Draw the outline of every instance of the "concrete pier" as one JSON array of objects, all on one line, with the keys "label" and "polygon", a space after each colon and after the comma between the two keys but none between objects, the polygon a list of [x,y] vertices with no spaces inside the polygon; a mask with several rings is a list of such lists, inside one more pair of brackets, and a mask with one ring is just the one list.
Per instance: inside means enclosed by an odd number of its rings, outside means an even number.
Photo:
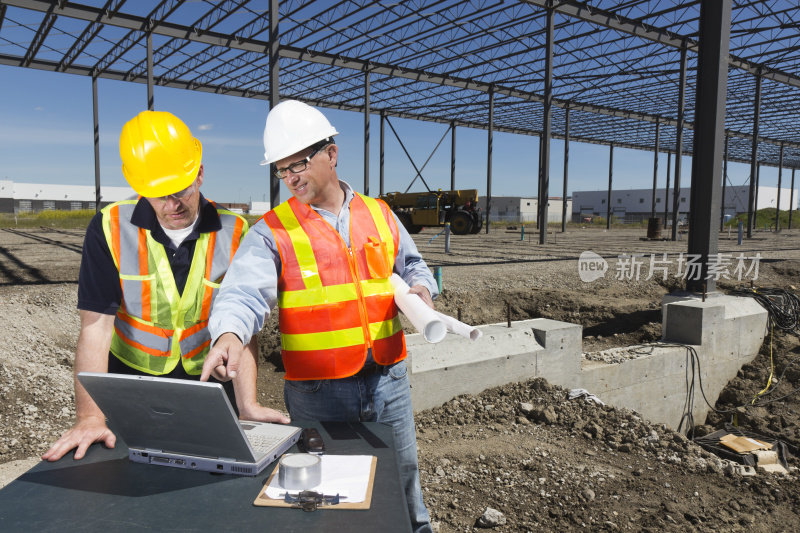
[{"label": "concrete pier", "polygon": [[[407,335],[408,361],[414,409],[418,411],[438,406],[461,394],[476,394],[488,388],[539,377],[567,389],[582,388],[596,395],[608,404],[635,410],[651,422],[663,423],[676,430],[684,413],[688,381],[695,380],[695,400],[692,409],[695,423],[702,423],[710,410],[700,394],[700,379],[707,400],[714,405],[720,392],[741,367],[755,358],[765,336],[767,325],[767,312],[753,299],[711,293],[704,302],[697,296],[667,295],[662,303],[662,342],[605,350],[606,360],[588,360],[582,353],[582,329],[580,325],[546,319],[538,319],[480,326],[483,336],[475,342],[450,334],[439,344],[429,344],[419,335]],[[692,352],[687,347],[693,348],[698,357],[693,369],[691,364]]]}]

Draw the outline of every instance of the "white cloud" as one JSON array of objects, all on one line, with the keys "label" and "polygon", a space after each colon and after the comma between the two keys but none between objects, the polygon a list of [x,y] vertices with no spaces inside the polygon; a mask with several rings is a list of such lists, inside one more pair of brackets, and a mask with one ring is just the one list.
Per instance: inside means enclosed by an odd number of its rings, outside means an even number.
[{"label": "white cloud", "polygon": [[228,146],[251,147],[263,147],[263,141],[257,137],[252,138],[236,137],[228,137],[214,136],[208,137],[204,136],[202,137],[198,137],[204,145],[212,146]]},{"label": "white cloud", "polygon": [[43,111],[46,109],[42,106],[37,106],[33,108],[35,109],[33,110],[38,111]]},{"label": "white cloud", "polygon": [[210,124],[202,124],[198,126],[198,130],[201,131],[207,131],[212,129],[214,125]]}]

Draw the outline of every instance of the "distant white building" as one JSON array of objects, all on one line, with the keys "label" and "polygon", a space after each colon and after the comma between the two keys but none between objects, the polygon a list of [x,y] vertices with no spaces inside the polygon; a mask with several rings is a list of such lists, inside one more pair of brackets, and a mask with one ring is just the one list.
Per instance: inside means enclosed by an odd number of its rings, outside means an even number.
[{"label": "distant white building", "polygon": [[[531,198],[500,196],[493,196],[489,221],[516,222],[524,223],[535,222],[537,218],[538,202],[537,198]],[[547,217],[549,223],[560,223],[562,218],[562,211],[563,199],[559,197],[550,197],[548,203],[548,213]],[[486,199],[484,195],[479,198],[478,204],[484,213],[486,209]],[[572,199],[567,198],[567,211],[569,217],[572,210]]]},{"label": "distant white building", "polygon": [[[627,222],[637,222],[648,219],[651,215],[652,199],[652,189],[634,189],[630,190],[611,190],[611,215]],[[577,222],[585,218],[596,217],[606,217],[608,210],[606,203],[608,199],[608,190],[597,191],[574,191],[572,195],[572,219]],[[749,198],[749,185],[725,187],[724,215],[734,216],[739,213],[747,213]],[[757,193],[757,209],[776,208],[778,187],[759,186]],[[690,188],[680,188],[678,196],[678,218],[686,217],[689,213],[690,199]],[[793,199],[791,198],[791,189],[781,187],[780,209],[788,211],[792,200],[797,208],[799,190],[795,189]],[[656,217],[664,218],[665,208],[665,188],[656,189]],[[675,191],[671,188],[668,201],[668,220],[672,219]]]},{"label": "distant white building", "polygon": [[267,212],[271,209],[270,202],[260,201],[251,201],[249,207],[248,214],[257,216],[261,216]]},{"label": "distant white building", "polygon": [[[95,209],[95,187],[91,185],[74,185],[23,183],[7,180],[0,180],[0,212],[11,213],[30,213],[51,210],[70,210]],[[136,198],[137,194],[129,187],[123,187],[101,186],[101,207],[113,202],[130,198]]]}]

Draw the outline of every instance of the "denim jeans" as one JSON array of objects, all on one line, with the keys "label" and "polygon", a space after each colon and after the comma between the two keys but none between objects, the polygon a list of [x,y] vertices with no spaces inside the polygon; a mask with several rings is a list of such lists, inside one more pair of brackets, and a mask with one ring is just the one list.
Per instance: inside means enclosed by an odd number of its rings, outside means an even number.
[{"label": "denim jeans", "polygon": [[431,532],[430,518],[423,502],[419,478],[416,437],[406,362],[402,361],[390,367],[384,367],[379,371],[370,375],[331,380],[285,381],[284,398],[290,416],[294,419],[352,422],[380,422],[392,426],[401,481],[405,493],[412,525],[414,532]]}]

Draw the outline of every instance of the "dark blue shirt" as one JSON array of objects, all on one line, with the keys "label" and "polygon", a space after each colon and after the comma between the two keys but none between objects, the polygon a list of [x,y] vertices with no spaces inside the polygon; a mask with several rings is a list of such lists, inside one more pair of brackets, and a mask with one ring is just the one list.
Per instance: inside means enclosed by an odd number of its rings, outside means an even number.
[{"label": "dark blue shirt", "polygon": [[[97,213],[90,222],[87,228],[83,248],[78,287],[78,309],[113,315],[117,313],[122,301],[122,293],[118,270],[114,262],[102,228],[102,213]],[[162,244],[166,251],[178,291],[182,293],[189,273],[197,239],[201,233],[217,232],[222,228],[220,219],[215,207],[201,195],[200,199],[199,222],[197,226],[176,249],[163,230],[150,203],[145,198],[140,198],[131,217],[131,223],[139,227],[150,230],[154,240]]]}]

